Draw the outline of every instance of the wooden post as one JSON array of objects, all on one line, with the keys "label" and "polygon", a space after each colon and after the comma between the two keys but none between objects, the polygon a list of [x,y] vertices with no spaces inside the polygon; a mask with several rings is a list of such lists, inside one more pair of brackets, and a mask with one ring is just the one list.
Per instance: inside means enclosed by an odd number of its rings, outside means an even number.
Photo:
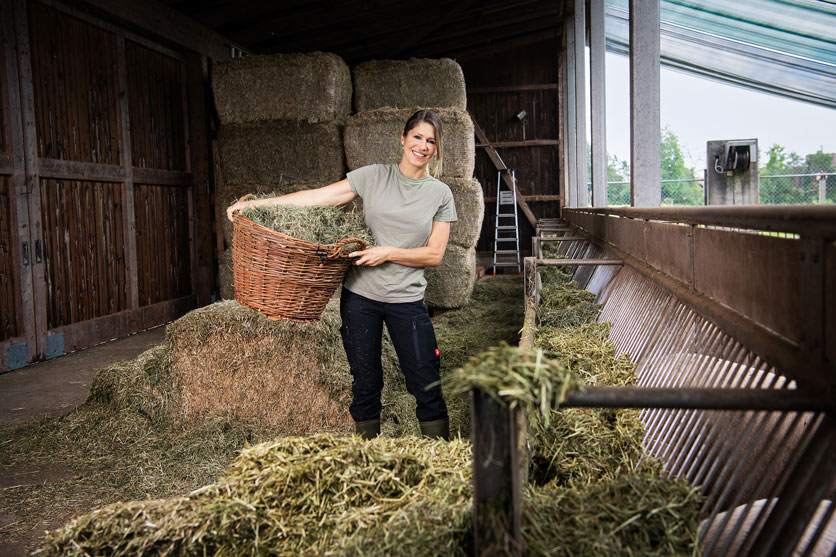
[{"label": "wooden post", "polygon": [[521,514],[521,472],[518,448],[518,428],[525,422],[517,417],[518,412],[509,409],[489,395],[474,389],[471,393],[471,422],[472,426],[474,506],[473,525],[475,555],[513,554],[522,555]]}]

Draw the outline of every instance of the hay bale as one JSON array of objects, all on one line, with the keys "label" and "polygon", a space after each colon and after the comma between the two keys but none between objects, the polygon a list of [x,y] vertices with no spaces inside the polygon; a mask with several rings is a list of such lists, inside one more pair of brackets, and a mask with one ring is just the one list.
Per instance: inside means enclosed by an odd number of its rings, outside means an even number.
[{"label": "hay bale", "polygon": [[221,164],[225,182],[231,184],[276,184],[281,175],[285,174],[316,182],[332,183],[344,178],[344,158],[341,127],[334,123],[311,124],[279,121],[242,124],[230,124],[221,126],[218,136]]},{"label": "hay bale", "polygon": [[461,178],[447,178],[443,181],[450,187],[454,199],[458,220],[451,224],[449,243],[468,248],[474,248],[478,241],[480,234],[485,211],[484,197],[481,184],[475,179]]},{"label": "hay bale", "polygon": [[429,267],[425,269],[425,277],[427,281],[425,296],[425,301],[430,307],[445,308],[458,308],[464,305],[470,297],[476,280],[476,257],[474,248],[465,248],[454,245],[448,245],[443,259],[439,267]]},{"label": "hay bale", "polygon": [[241,123],[263,120],[285,120],[304,121],[312,123],[333,121],[342,122],[349,115],[352,93],[351,76],[348,67],[340,57],[334,54],[317,52],[306,54],[277,54],[262,56],[249,56],[222,61],[215,66],[212,77],[212,85],[217,111],[222,124]]},{"label": "hay bale", "polygon": [[323,182],[314,182],[287,177],[280,175],[276,183],[248,184],[225,184],[223,191],[219,193],[216,199],[216,221],[220,223],[226,247],[231,247],[233,238],[233,223],[227,218],[226,209],[248,193],[258,196],[269,194],[282,195],[302,190],[317,188],[327,184]]},{"label": "hay bale", "polygon": [[228,300],[235,300],[233,255],[233,251],[232,247],[228,247],[223,253],[220,259],[218,276],[219,292],[221,299]]},{"label": "hay bale", "polygon": [[[400,140],[404,124],[417,108],[403,109],[382,108],[355,114],[346,121],[345,132],[345,155],[350,171],[374,163],[399,163],[404,152]],[[472,178],[475,163],[475,144],[473,123],[468,113],[457,109],[437,109],[443,125],[443,170],[442,179],[452,177]],[[432,169],[433,162],[429,162]]]},{"label": "hay bale", "polygon": [[172,344],[171,369],[174,396],[187,424],[194,424],[216,417],[228,417],[238,421],[278,427],[286,434],[303,434],[318,431],[351,431],[352,421],[347,410],[351,399],[350,386],[351,380],[339,333],[340,320],[337,300],[333,299],[326,307],[321,320],[310,323],[296,323],[285,320],[272,321],[233,301],[219,302],[191,312],[168,326],[166,336]]},{"label": "hay bale", "polygon": [[317,436],[284,438],[244,449],[219,481],[198,490],[185,497],[113,504],[79,517],[48,536],[45,552],[49,555],[377,555],[465,555],[471,524],[470,446],[464,441],[448,442],[411,437],[398,439],[378,438],[367,442],[355,437]]},{"label": "hay bale", "polygon": [[466,92],[464,76],[461,68],[458,63],[451,59],[413,59],[406,60],[378,60],[361,63],[353,69],[356,113],[385,107],[396,108],[410,108],[414,106],[466,109]]}]

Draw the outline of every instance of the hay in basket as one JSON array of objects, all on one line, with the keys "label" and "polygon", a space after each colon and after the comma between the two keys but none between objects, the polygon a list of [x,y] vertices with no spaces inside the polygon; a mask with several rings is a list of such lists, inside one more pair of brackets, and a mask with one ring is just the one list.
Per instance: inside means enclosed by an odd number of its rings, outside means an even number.
[{"label": "hay in basket", "polygon": [[234,218],[234,245],[233,249],[235,300],[272,319],[287,319],[300,322],[308,322],[318,319],[329,299],[340,284],[352,261],[348,253],[365,247],[371,240],[371,236],[363,225],[362,216],[354,212],[347,212],[337,207],[299,207],[290,205],[246,209]]}]

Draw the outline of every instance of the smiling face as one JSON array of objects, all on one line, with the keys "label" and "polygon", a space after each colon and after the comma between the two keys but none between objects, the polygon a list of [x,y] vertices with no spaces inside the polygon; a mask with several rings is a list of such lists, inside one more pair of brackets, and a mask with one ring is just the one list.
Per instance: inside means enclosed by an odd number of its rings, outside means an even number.
[{"label": "smiling face", "polygon": [[403,146],[403,155],[401,163],[402,170],[408,168],[422,175],[426,174],[427,170],[427,164],[436,152],[436,146],[435,127],[426,122],[420,122],[400,138]]}]

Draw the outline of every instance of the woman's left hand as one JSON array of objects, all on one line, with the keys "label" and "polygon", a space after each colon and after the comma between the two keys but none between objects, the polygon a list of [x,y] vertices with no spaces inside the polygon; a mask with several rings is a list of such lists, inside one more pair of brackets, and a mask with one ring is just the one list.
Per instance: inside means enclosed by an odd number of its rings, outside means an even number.
[{"label": "woman's left hand", "polygon": [[356,265],[377,266],[389,260],[389,256],[392,248],[388,246],[372,246],[362,250],[355,251],[350,253],[348,257],[359,257],[354,263]]}]

